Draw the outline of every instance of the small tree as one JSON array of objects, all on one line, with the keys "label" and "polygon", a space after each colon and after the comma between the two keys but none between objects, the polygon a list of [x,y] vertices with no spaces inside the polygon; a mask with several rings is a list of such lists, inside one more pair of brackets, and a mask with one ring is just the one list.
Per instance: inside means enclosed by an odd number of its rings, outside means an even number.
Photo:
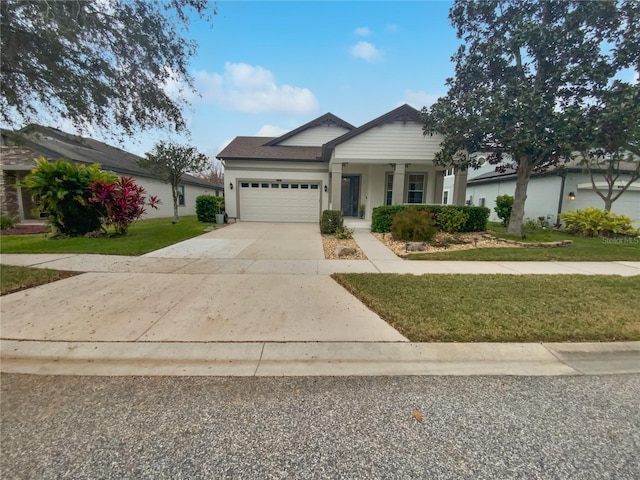
[{"label": "small tree", "polygon": [[161,141],[154,146],[151,152],[147,153],[146,156],[138,161],[138,165],[142,168],[152,173],[156,174],[165,182],[171,186],[174,210],[173,223],[177,223],[179,219],[178,212],[178,187],[184,174],[189,173],[200,174],[209,164],[209,158],[205,155],[197,151],[195,147],[179,145],[174,143]]},{"label": "small tree", "polygon": [[507,195],[496,196],[496,206],[493,208],[497,215],[501,220],[504,226],[508,225],[511,215],[514,200],[513,196]]},{"label": "small tree", "polygon": [[[587,113],[585,125],[582,129],[584,143],[581,149],[583,157],[581,165],[588,171],[594,192],[605,202],[604,210],[609,212],[614,202],[636,181],[640,178],[640,111],[640,84],[630,85],[616,80],[611,87],[600,94]],[[596,185],[596,178],[603,178],[607,188],[602,191]],[[621,180],[620,176],[624,173],[630,176],[625,180]]]}]

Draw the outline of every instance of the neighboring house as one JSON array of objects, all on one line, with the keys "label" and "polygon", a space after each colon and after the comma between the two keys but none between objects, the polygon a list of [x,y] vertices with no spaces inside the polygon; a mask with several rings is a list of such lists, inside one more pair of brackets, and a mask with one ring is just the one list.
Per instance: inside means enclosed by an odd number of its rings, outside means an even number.
[{"label": "neighboring house", "polygon": [[[74,163],[87,165],[98,163],[102,169],[111,171],[120,176],[133,177],[135,182],[145,188],[148,195],[156,195],[161,201],[158,210],[148,208],[145,218],[173,217],[173,203],[170,185],[161,181],[158,177],[140,168],[136,162],[140,157],[120,149],[92,139],[69,134],[54,128],[35,125],[30,125],[18,131],[2,130],[2,142],[0,158],[0,166],[2,173],[0,180],[0,198],[3,211],[22,220],[34,219],[32,211],[35,206],[30,190],[15,185],[32,170],[37,159],[42,156],[51,162],[61,158]],[[205,194],[220,196],[224,193],[224,187],[193,176],[185,175],[179,187],[179,215],[195,215],[195,200],[197,196]]]},{"label": "neighboring house", "polygon": [[[225,199],[228,216],[248,221],[316,222],[324,209],[342,210],[345,216],[358,216],[360,204],[365,207],[365,218],[370,219],[373,208],[383,205],[398,204],[440,204],[442,200],[444,169],[434,165],[433,161],[442,139],[439,135],[424,136],[419,111],[407,105],[403,105],[357,128],[332,114],[328,113],[280,137],[237,137],[217,156],[225,165]],[[457,176],[458,183],[462,185],[456,203],[463,204],[466,173]]]},{"label": "neighboring house", "polygon": [[[575,162],[569,162],[564,168],[551,170],[543,174],[533,174],[528,185],[525,207],[525,218],[536,219],[543,217],[552,224],[558,223],[558,214],[587,207],[604,208],[604,202],[593,189],[589,173]],[[513,168],[509,168],[503,173],[497,173],[492,165],[492,171],[473,177],[470,172],[466,192],[467,202],[474,205],[483,205],[491,209],[490,221],[499,221],[494,209],[496,197],[500,195],[515,195],[516,173]],[[612,205],[612,212],[626,215],[632,219],[636,226],[640,226],[640,182],[636,181]],[[629,181],[630,175],[625,173],[625,164],[622,164],[620,177],[616,185],[623,185]],[[596,172],[594,178],[597,187],[603,191],[607,187],[603,177]],[[627,169],[633,169],[634,165],[628,161]]]}]

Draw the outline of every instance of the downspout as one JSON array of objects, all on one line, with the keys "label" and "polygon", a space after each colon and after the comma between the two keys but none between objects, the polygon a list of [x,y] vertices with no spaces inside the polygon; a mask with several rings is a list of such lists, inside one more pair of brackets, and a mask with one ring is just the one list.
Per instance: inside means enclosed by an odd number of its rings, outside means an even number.
[{"label": "downspout", "polygon": [[561,225],[560,220],[560,215],[562,212],[562,208],[564,196],[564,192],[566,177],[566,172],[564,171],[560,173],[561,181],[561,185],[558,203],[557,213],[555,227],[559,229]]}]

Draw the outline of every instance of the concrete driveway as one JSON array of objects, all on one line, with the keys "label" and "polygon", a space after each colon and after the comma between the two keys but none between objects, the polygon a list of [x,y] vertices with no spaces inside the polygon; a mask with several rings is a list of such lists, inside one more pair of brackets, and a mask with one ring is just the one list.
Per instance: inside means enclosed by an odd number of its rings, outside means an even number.
[{"label": "concrete driveway", "polygon": [[[187,262],[185,266],[174,265],[171,272],[160,273],[147,266],[144,271],[93,272],[3,297],[1,305],[2,321],[2,338],[12,340],[150,342],[207,342],[326,341],[407,342],[405,338],[326,275],[301,275],[294,268],[289,275],[249,270],[244,264],[312,262],[315,266],[324,256],[318,224],[238,223],[145,255],[145,262]],[[233,262],[226,272],[217,265],[215,271],[205,271],[213,262]],[[198,267],[186,268],[192,263]]]},{"label": "concrete driveway", "polygon": [[243,222],[229,225],[223,228],[144,255],[145,257],[168,258],[200,258],[282,260],[313,260],[324,259],[323,247],[318,225],[314,223],[275,223]]}]

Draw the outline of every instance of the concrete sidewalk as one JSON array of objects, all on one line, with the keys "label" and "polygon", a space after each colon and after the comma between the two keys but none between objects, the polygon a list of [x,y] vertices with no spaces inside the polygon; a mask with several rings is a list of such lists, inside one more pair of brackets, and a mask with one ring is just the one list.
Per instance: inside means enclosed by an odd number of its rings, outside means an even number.
[{"label": "concrete sidewalk", "polygon": [[379,258],[388,255],[383,250],[366,260],[284,259],[217,258],[195,258],[131,257],[112,255],[70,254],[3,254],[0,261],[4,264],[84,272],[125,273],[217,274],[309,275],[329,275],[333,273],[389,273],[421,275],[426,274],[563,274],[640,276],[640,261],[596,262],[550,262],[534,261],[527,262],[497,261],[411,261],[398,258]]}]

